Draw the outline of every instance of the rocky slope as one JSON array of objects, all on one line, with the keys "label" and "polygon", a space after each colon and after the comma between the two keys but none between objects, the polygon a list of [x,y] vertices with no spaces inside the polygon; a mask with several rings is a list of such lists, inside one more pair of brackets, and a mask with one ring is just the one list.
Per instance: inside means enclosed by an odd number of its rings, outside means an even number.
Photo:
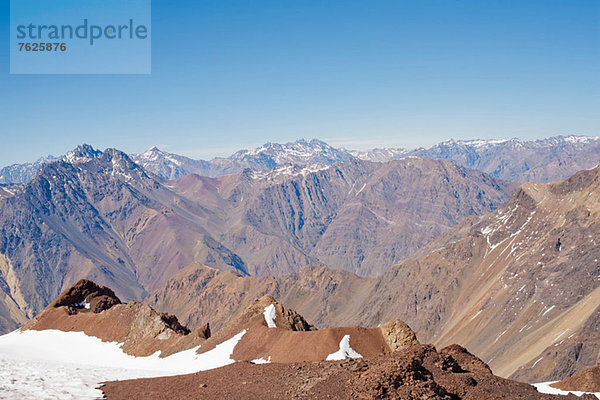
[{"label": "rocky slope", "polygon": [[349,272],[341,270],[331,270],[323,266],[308,267],[289,275],[259,277],[253,276],[245,277],[231,272],[223,271],[197,264],[191,264],[179,272],[162,287],[151,293],[145,301],[157,310],[172,312],[187,325],[193,328],[198,327],[205,321],[210,321],[214,331],[218,331],[231,322],[233,318],[243,312],[244,305],[250,303],[255,299],[267,295],[273,296],[302,314],[318,328],[323,328],[357,323],[358,319],[352,319],[355,308],[358,304],[367,302],[366,296],[376,279],[361,278]]},{"label": "rocky slope", "polygon": [[335,362],[321,362],[257,364],[239,362],[222,368],[181,376],[123,381],[107,383],[102,389],[107,398],[113,400],[140,397],[148,399],[191,398],[214,399],[232,398],[241,399],[399,399],[437,399],[441,400],[462,399],[480,400],[521,399],[560,399],[564,400],[595,399],[593,395],[574,396],[558,396],[541,394],[532,386],[494,376],[487,365],[460,346],[450,346],[439,351],[430,345],[414,345],[388,355],[364,359],[352,359]]},{"label": "rocky slope", "polygon": [[161,181],[146,172],[118,150],[107,150],[94,158],[74,156],[71,162],[63,161],[47,164],[34,179],[0,201],[0,286],[4,295],[3,307],[11,312],[1,314],[10,321],[3,328],[3,332],[11,329],[14,323],[33,316],[47,305],[63,290],[80,278],[89,278],[114,288],[121,298],[141,300],[152,287],[161,283],[183,265],[195,260],[204,262],[222,268],[230,268],[245,272],[242,261],[210,236],[207,231],[215,222],[211,213],[175,193]]},{"label": "rocky slope", "polygon": [[302,316],[291,309],[284,307],[271,296],[264,296],[254,302],[226,326],[204,343],[198,351],[200,353],[209,352],[220,344],[237,335],[243,333],[232,353],[231,358],[237,361],[247,361],[284,363],[346,359],[351,358],[373,357],[389,353],[393,351],[418,344],[415,334],[403,321],[390,321],[380,327],[373,328],[353,327],[337,327],[318,330],[308,323]]},{"label": "rocky slope", "polygon": [[[600,279],[598,269],[600,255],[596,244],[600,207],[600,168],[578,173],[566,180],[548,184],[524,184],[503,207],[483,217],[469,219],[458,227],[443,234],[409,260],[388,270],[372,288],[366,305],[356,308],[362,324],[369,325],[391,318],[401,318],[413,327],[422,341],[433,341],[440,346],[455,343],[463,345],[489,363],[495,373],[533,382],[561,379],[577,370],[595,365],[600,343],[595,338],[594,326],[598,317]],[[575,352],[557,351],[560,345],[567,349],[574,345]]]},{"label": "rocky slope", "polygon": [[[203,183],[202,190],[217,191],[222,198],[226,196],[231,206],[227,213],[232,217],[226,225],[224,244],[246,261],[250,274],[272,275],[295,271],[301,266],[320,262],[335,268],[342,268],[368,277],[383,272],[388,266],[405,258],[440,233],[470,215],[482,214],[500,205],[514,186],[475,171],[464,169],[446,161],[418,159],[406,159],[383,164],[353,161],[329,167],[302,168],[290,166],[278,168],[268,172],[246,171],[240,175],[212,182],[213,189]],[[177,185],[189,195],[200,199],[201,193],[189,191],[182,184],[191,185],[191,177]]]},{"label": "rocky slope", "polygon": [[593,367],[579,372],[561,381],[553,384],[551,386],[562,390],[571,391],[600,392],[600,366],[597,365]]}]

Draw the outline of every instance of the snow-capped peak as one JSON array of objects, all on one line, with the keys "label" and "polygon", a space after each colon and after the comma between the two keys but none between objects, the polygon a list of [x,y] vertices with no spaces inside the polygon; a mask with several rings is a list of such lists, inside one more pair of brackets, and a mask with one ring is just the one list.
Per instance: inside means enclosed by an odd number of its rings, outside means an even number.
[{"label": "snow-capped peak", "polygon": [[304,177],[309,174],[329,169],[330,166],[318,163],[316,163],[304,167],[293,164],[288,164],[276,167],[271,170],[249,170],[250,176],[253,180],[264,180],[271,181],[280,178],[292,177],[301,175]]},{"label": "snow-capped peak", "polygon": [[276,164],[280,165],[288,163],[305,165],[316,162],[332,163],[350,160],[353,156],[347,151],[343,149],[337,149],[320,140],[316,139],[309,140],[302,139],[295,141],[282,144],[278,143],[267,143],[250,151],[246,150],[235,153],[231,158],[240,160],[255,157],[265,157],[270,159]]},{"label": "snow-capped peak", "polygon": [[74,149],[70,151],[64,156],[63,155],[63,160],[72,164],[80,162],[87,162],[102,155],[102,151],[94,149],[91,145],[83,144],[84,145],[79,145]]}]

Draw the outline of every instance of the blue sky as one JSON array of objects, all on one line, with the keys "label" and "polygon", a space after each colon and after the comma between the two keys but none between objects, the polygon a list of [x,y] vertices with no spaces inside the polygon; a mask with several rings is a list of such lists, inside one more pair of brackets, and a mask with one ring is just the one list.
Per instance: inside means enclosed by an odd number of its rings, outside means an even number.
[{"label": "blue sky", "polygon": [[128,152],[140,152],[152,146],[194,157],[208,158],[271,141],[289,141],[301,138],[321,138],[335,145],[356,148],[380,146],[418,147],[450,138],[534,138],[565,134],[600,135],[600,1],[568,0],[392,1],[248,1],[152,0],[152,75],[9,75],[9,1],[0,3],[0,66],[0,165],[33,160],[48,153],[58,155],[83,142],[100,148],[115,147]]}]

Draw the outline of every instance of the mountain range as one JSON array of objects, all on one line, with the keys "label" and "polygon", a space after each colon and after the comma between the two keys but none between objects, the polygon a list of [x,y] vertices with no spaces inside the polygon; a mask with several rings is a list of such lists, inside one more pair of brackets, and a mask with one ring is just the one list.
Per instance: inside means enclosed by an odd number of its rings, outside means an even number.
[{"label": "mountain range", "polygon": [[217,329],[229,321],[217,316],[235,314],[241,301],[271,293],[296,309],[319,327],[341,325],[376,326],[389,319],[400,318],[414,328],[419,340],[442,346],[458,342],[484,359],[498,375],[531,382],[558,380],[597,364],[600,344],[597,327],[600,315],[600,254],[596,243],[600,200],[600,166],[555,183],[522,185],[503,206],[488,214],[470,217],[457,226],[448,230],[403,262],[390,268],[380,277],[367,279],[345,271],[334,271],[322,266],[311,267],[294,274],[275,277],[243,277],[238,274],[222,272],[199,265],[190,265],[171,278],[164,287],[150,294],[147,301],[158,310],[168,309],[193,328],[199,320],[212,319]]},{"label": "mountain range", "polygon": [[440,143],[429,148],[408,149],[398,148],[378,148],[366,151],[357,151],[335,148],[320,140],[300,140],[286,144],[268,143],[252,151],[242,150],[227,158],[216,158],[209,161],[195,160],[159,150],[155,147],[144,153],[133,155],[132,159],[145,168],[166,179],[175,179],[188,174],[195,174],[213,177],[240,172],[245,168],[268,170],[287,164],[305,166],[317,163],[328,165],[349,160],[353,158],[376,162],[384,162],[411,157],[451,160],[458,165],[485,172],[493,177],[509,181],[526,182],[546,182],[565,178],[583,169],[592,168],[600,163],[600,138],[580,136],[557,136],[551,138],[527,141],[516,139],[492,140],[451,140]]},{"label": "mountain range", "polygon": [[[529,181],[544,182],[566,178],[579,170],[592,168],[600,162],[600,141],[598,137],[575,136],[571,135],[528,141],[518,139],[486,140],[449,140],[427,148],[410,149],[396,148],[377,148],[365,151],[347,150],[343,148],[335,148],[318,139],[307,140],[303,139],[283,144],[275,143],[267,143],[251,151],[241,150],[228,157],[221,157],[210,160],[198,160],[172,153],[166,152],[154,147],[143,153],[129,155],[132,160],[147,170],[164,179],[175,180],[190,174],[212,177],[238,173],[247,168],[262,170],[268,170],[288,164],[303,166],[318,164],[329,165],[354,159],[383,162],[409,157],[447,159],[467,168],[480,170],[496,178],[511,181],[525,182]],[[65,159],[69,155],[61,157],[46,156],[33,163],[16,164],[0,169],[0,183],[24,183],[30,180],[43,165],[59,159]]]},{"label": "mountain range", "polygon": [[113,287],[121,298],[141,300],[150,292],[160,287],[180,269],[193,262],[248,275],[278,275],[296,271],[309,264],[324,264],[366,276],[376,275],[413,253],[439,234],[471,215],[481,215],[498,207],[509,197],[514,185],[456,165],[448,161],[410,158],[380,164],[354,159],[330,166],[319,164],[304,167],[288,165],[268,171],[246,169],[241,173],[215,178],[187,175],[177,181],[165,181],[133,162],[125,153],[111,149],[101,152],[81,146],[68,158],[47,164],[26,184],[5,186],[0,203],[0,279],[3,295],[0,328],[6,331],[36,314],[68,285],[79,278],[88,278]]},{"label": "mountain range", "polygon": [[[71,329],[98,337],[117,331],[111,338],[145,357],[157,350],[174,355],[202,342],[206,351],[223,347],[242,330],[250,331],[244,306],[262,298],[253,318],[260,314],[265,301],[275,305],[275,314],[308,331],[344,326],[382,327],[389,320],[407,321],[420,343],[432,343],[441,349],[458,343],[483,360],[496,375],[529,383],[553,381],[575,376],[561,386],[593,377],[600,350],[600,257],[595,239],[600,218],[600,171],[597,138],[559,137],[536,141],[449,141],[425,150],[382,149],[361,153],[332,148],[321,141],[300,141],[283,145],[268,144],[252,152],[243,151],[218,163],[190,160],[211,169],[213,177],[189,173],[186,159],[153,149],[140,159],[114,149],[100,151],[83,144],[59,159],[41,162],[32,178],[23,183],[0,184],[0,332],[8,332],[24,325],[30,330]],[[257,344],[248,344],[246,362],[270,355],[284,361],[284,353],[257,353]],[[326,343],[341,343],[340,331],[331,331]],[[149,330],[133,334],[122,326],[149,326]],[[290,333],[279,333],[272,337],[286,344]],[[92,280],[113,290],[84,281],[71,288],[80,279]],[[293,314],[274,299],[298,311]],[[421,364],[431,359],[419,356]]]}]

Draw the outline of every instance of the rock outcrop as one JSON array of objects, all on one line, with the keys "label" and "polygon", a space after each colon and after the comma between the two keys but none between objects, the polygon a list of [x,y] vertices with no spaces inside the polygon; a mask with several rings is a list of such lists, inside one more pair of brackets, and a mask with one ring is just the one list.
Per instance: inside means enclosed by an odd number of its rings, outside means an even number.
[{"label": "rock outcrop", "polygon": [[391,351],[396,351],[408,347],[419,344],[415,332],[404,322],[400,320],[392,320],[380,325],[383,336]]},{"label": "rock outcrop", "polygon": [[56,329],[64,331],[80,331],[108,342],[119,342],[124,352],[137,356],[146,356],[161,350],[161,356],[166,356],[179,351],[194,347],[203,342],[211,336],[208,324],[193,333],[179,322],[175,316],[158,312],[147,305],[133,301],[123,305],[112,290],[88,280],[81,280],[65,291],[53,302],[40,313],[23,326],[22,330],[37,330]]},{"label": "rock outcrop", "polygon": [[50,306],[56,307],[67,307],[70,313],[74,314],[80,311],[84,311],[88,310],[94,313],[99,313],[121,303],[121,301],[112,290],[106,287],[97,285],[93,282],[88,280],[82,279],[58,297]]},{"label": "rock outcrop", "polygon": [[206,352],[241,332],[245,332],[233,351],[232,358],[239,361],[266,360],[283,363],[325,360],[329,358],[338,359],[357,357],[371,357],[390,353],[397,350],[419,344],[413,331],[403,321],[391,321],[377,328],[349,327],[337,327],[318,330],[295,311],[281,305],[271,296],[267,295],[257,299],[236,318],[204,343],[198,352]]}]

